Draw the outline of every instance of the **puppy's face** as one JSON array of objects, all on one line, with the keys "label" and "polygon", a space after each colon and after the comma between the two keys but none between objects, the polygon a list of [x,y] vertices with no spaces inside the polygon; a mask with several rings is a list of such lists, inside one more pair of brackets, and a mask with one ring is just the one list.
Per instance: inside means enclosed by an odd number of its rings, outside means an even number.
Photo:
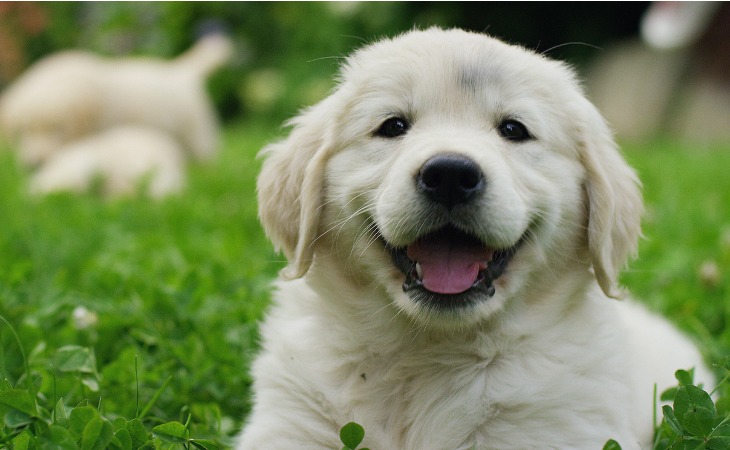
[{"label": "puppy's face", "polygon": [[[560,64],[487,37],[458,31],[429,30],[410,34],[363,49],[348,60],[338,91],[297,120],[295,130],[285,143],[274,145],[259,183],[262,219],[274,241],[282,247],[301,276],[311,258],[318,258],[372,290],[374,285],[386,292],[385,300],[420,321],[463,326],[487,319],[516,296],[533,296],[546,286],[534,285],[549,271],[556,283],[562,275],[593,266],[604,290],[610,293],[619,267],[635,244],[641,203],[633,174],[616,152],[602,119],[582,95],[571,72]],[[300,215],[286,218],[269,199],[292,195],[269,184],[274,171],[293,171],[303,193],[290,204]],[[297,229],[285,230],[280,221],[296,219]],[[301,159],[310,147],[307,163]]]}]

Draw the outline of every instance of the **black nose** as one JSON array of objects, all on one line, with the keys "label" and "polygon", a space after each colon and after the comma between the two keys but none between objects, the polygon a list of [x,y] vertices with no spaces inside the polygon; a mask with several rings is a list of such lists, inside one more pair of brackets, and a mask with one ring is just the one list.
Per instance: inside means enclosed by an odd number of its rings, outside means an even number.
[{"label": "black nose", "polygon": [[482,171],[474,161],[464,156],[452,154],[446,154],[433,157],[424,164],[419,172],[417,179],[417,187],[430,199],[445,206],[450,209],[457,205],[467,202],[485,189],[486,182]]}]

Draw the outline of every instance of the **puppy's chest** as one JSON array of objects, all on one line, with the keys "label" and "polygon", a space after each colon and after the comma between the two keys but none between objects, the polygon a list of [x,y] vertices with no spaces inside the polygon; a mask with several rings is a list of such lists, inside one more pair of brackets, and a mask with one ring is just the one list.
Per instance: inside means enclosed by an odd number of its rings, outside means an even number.
[{"label": "puppy's chest", "polygon": [[[483,428],[500,414],[501,403],[505,398],[493,389],[499,382],[499,371],[495,371],[493,365],[499,357],[439,355],[430,360],[419,359],[409,355],[400,360],[385,362],[376,358],[361,365],[351,375],[342,391],[345,407],[350,410],[353,420],[360,421],[373,439],[379,443],[379,448],[446,448],[461,440],[468,439],[474,432]],[[432,440],[428,444],[417,442],[420,436],[427,436]],[[443,441],[443,446],[438,444],[434,439]]]},{"label": "puppy's chest", "polygon": [[[564,361],[547,354],[517,352],[488,354],[435,352],[430,354],[423,352],[396,356],[389,360],[374,357],[357,366],[342,386],[338,403],[348,412],[347,420],[355,420],[363,425],[370,439],[367,443],[371,448],[398,449],[514,448],[540,446],[541,432],[532,435],[523,430],[540,430],[548,423],[559,426],[574,439],[591,439],[596,431],[575,417],[582,417],[595,424],[606,424],[611,418],[620,416],[620,400],[603,398],[599,390],[587,387],[602,377],[595,372],[579,374]],[[579,404],[572,404],[572,394],[581,392]],[[592,405],[586,410],[582,410],[582,405]]]}]

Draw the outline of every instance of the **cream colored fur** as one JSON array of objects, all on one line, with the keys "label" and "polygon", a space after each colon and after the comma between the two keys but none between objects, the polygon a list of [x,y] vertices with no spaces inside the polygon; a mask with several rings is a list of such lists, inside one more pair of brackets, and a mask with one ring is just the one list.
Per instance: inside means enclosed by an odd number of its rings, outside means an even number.
[{"label": "cream colored fur", "polygon": [[110,196],[135,194],[139,189],[145,188],[150,197],[159,198],[179,192],[183,188],[185,180],[185,160],[183,150],[178,143],[166,134],[155,129],[136,126],[124,126],[113,128],[66,145],[60,148],[31,178],[31,193],[44,194],[61,191],[80,192],[87,191],[97,179],[103,193]]},{"label": "cream colored fur", "polygon": [[204,38],[186,53],[171,61],[148,58],[132,58],[110,59],[79,51],[64,52],[47,57],[33,66],[3,93],[0,103],[0,129],[17,149],[21,161],[33,167],[48,159],[65,144],[113,126],[126,125],[142,125],[165,131],[179,141],[190,154],[201,159],[211,158],[217,150],[218,123],[204,87],[205,77],[229,58],[232,50],[231,43],[225,36],[214,35]]},{"label": "cream colored fur", "polygon": [[[698,381],[711,386],[714,380],[694,345],[667,322],[629,299],[621,300],[617,280],[620,269],[636,251],[642,206],[638,179],[620,155],[601,116],[585,98],[572,71],[562,64],[486,36],[455,30],[430,29],[383,40],[354,53],[343,66],[340,83],[330,96],[293,120],[289,138],[264,148],[265,161],[258,183],[261,221],[274,244],[290,261],[278,282],[271,309],[261,328],[262,349],[253,367],[254,406],[238,443],[238,450],[294,448],[338,448],[338,429],[353,420],[367,430],[363,446],[378,450],[481,449],[600,449],[609,437],[618,440],[625,449],[649,448],[652,436],[653,387],[673,386],[675,369],[696,367]],[[486,193],[465,212],[471,231],[492,246],[505,247],[527,237],[495,285],[495,296],[465,307],[443,311],[415,301],[402,290],[404,276],[393,264],[383,242],[402,247],[443,222],[416,187],[418,170],[433,156],[448,152],[475,160],[487,180]],[[516,118],[525,124],[534,139],[514,143],[499,136],[497,125],[505,118]],[[405,117],[412,125],[405,135],[390,139],[375,133],[389,117]]]}]

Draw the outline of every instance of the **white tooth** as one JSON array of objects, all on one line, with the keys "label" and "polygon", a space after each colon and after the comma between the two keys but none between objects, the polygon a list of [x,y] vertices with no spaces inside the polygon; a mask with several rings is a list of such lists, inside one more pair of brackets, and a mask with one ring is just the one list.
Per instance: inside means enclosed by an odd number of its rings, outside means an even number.
[{"label": "white tooth", "polygon": [[422,280],[423,276],[421,264],[417,262],[415,265],[416,273],[419,280]]}]

